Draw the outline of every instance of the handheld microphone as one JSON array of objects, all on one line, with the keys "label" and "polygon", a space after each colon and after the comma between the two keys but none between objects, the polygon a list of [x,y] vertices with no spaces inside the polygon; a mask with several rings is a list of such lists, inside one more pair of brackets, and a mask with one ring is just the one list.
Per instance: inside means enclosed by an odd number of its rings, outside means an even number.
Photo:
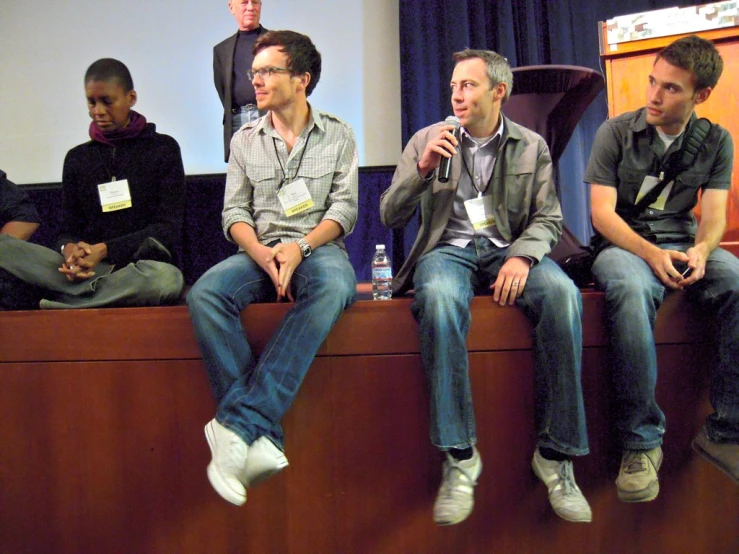
[{"label": "handheld microphone", "polygon": [[[438,178],[439,182],[444,183],[448,182],[451,169],[451,158],[449,158],[442,156],[439,167],[439,174]],[[460,126],[460,120],[454,116],[450,116],[445,119],[444,124],[454,126],[454,130],[452,132],[455,136]]]}]

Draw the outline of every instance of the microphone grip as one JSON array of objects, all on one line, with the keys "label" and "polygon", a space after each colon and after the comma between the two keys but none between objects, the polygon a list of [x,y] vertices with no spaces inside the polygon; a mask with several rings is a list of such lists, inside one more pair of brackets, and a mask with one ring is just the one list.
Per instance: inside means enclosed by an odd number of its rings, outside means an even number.
[{"label": "microphone grip", "polygon": [[439,167],[439,171],[438,178],[439,182],[444,183],[448,183],[451,171],[451,158],[444,157],[442,156]]}]

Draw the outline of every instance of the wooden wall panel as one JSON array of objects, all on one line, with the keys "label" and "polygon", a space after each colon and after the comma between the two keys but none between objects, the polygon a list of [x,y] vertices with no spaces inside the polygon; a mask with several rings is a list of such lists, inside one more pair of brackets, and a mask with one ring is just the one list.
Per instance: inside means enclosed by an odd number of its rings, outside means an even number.
[{"label": "wooden wall panel", "polygon": [[666,345],[659,348],[661,375],[658,396],[668,419],[661,495],[650,504],[628,505],[617,501],[614,484],[619,454],[611,434],[612,411],[607,348],[587,348],[584,353],[584,386],[592,453],[575,461],[577,480],[593,506],[594,520],[590,525],[570,524],[556,517],[549,508],[545,489],[528,467],[535,439],[533,419],[533,365],[530,351],[481,352],[469,355],[483,467],[473,515],[461,525],[443,529],[432,524],[431,509],[440,478],[441,454],[428,443],[428,411],[426,386],[418,355],[317,358],[284,424],[291,466],[266,483],[250,490],[247,505],[240,509],[223,502],[211,489],[204,472],[210,454],[201,429],[215,410],[200,361],[41,363],[0,363],[0,437],[3,447],[0,469],[0,551],[38,553],[249,553],[324,554],[328,552],[377,554],[515,552],[593,552],[606,553],[739,552],[736,522],[739,518],[739,492],[727,479],[692,452],[688,445],[707,411],[705,358],[710,356],[708,346]]}]

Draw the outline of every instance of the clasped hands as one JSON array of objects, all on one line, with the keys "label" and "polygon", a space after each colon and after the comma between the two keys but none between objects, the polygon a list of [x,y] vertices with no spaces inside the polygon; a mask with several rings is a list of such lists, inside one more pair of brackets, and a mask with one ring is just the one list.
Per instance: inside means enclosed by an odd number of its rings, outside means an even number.
[{"label": "clasped hands", "polygon": [[94,267],[103,259],[107,256],[107,246],[103,243],[92,245],[81,241],[77,243],[68,243],[63,250],[64,261],[59,271],[65,275],[68,281],[85,280],[95,275]]},{"label": "clasped hands", "polygon": [[259,244],[253,244],[246,253],[269,275],[275,287],[278,301],[286,299],[294,301],[290,285],[294,271],[302,261],[303,257],[300,248],[296,242],[290,243],[278,243],[272,248]]}]

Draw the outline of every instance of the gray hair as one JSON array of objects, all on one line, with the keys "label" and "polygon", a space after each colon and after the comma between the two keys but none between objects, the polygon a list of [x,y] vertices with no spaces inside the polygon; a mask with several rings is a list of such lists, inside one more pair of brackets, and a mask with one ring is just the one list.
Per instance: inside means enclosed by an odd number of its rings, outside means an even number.
[{"label": "gray hair", "polygon": [[513,86],[513,77],[510,65],[505,57],[493,51],[487,50],[477,50],[468,48],[464,50],[453,54],[453,58],[455,65],[462,61],[478,58],[484,61],[486,66],[486,72],[490,82],[491,89],[500,83],[505,83],[507,86],[506,93],[502,101],[503,104],[507,101],[511,94]]}]

